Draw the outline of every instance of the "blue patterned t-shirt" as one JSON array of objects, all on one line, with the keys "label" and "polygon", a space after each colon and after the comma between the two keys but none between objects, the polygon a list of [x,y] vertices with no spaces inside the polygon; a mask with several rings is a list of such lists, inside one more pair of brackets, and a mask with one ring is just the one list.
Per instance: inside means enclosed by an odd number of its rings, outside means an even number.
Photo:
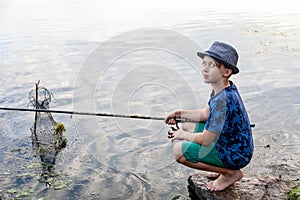
[{"label": "blue patterned t-shirt", "polygon": [[209,114],[208,118],[205,125],[205,129],[215,133],[217,133],[216,143],[216,147],[219,152],[219,156],[221,160],[225,166],[231,169],[239,169],[245,167],[250,161],[254,152],[252,133],[248,116],[242,100],[238,91],[235,85],[230,80],[230,86],[225,88],[216,95],[212,95],[208,103],[210,107]]}]

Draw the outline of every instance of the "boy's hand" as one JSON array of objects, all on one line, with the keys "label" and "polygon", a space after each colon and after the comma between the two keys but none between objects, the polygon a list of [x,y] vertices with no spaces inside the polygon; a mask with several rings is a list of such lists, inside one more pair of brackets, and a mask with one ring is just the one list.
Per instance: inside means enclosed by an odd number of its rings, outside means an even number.
[{"label": "boy's hand", "polygon": [[165,121],[166,124],[172,125],[176,124],[176,122],[175,118],[166,118]]},{"label": "boy's hand", "polygon": [[187,132],[183,131],[185,130],[180,129],[176,130],[173,129],[168,132],[168,133],[171,139],[172,143],[176,140],[185,140],[185,137]]},{"label": "boy's hand", "polygon": [[177,110],[173,111],[166,116],[164,122],[165,120],[166,125],[167,124],[173,125],[176,124],[175,118],[181,118],[181,110]]}]

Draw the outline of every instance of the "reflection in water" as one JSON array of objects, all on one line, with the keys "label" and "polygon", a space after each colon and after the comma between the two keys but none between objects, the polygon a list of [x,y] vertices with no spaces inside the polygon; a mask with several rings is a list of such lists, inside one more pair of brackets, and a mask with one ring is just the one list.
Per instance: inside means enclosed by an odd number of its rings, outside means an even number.
[{"label": "reflection in water", "polygon": [[[56,158],[60,151],[65,148],[67,144],[67,140],[63,134],[65,130],[65,128],[63,124],[55,122],[55,121],[50,113],[40,112],[36,112],[34,125],[31,129],[32,137],[31,135],[34,155],[40,157],[42,167],[42,171],[40,181],[46,183],[46,186],[50,186],[54,178],[58,176],[55,172],[55,166]],[[52,94],[44,87],[39,87],[39,82],[37,82],[35,90],[30,91],[29,97],[31,105],[38,109],[48,109],[51,101]]]}]

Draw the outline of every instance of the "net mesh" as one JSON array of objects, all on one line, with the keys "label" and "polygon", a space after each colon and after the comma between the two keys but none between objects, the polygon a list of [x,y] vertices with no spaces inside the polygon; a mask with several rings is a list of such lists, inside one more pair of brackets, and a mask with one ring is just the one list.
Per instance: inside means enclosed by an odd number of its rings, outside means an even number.
[{"label": "net mesh", "polygon": [[[54,170],[56,158],[59,152],[66,147],[67,141],[63,133],[65,130],[64,125],[55,121],[50,112],[35,112],[35,121],[31,129],[31,133],[33,150],[34,156],[39,156],[43,168],[41,176],[41,180],[47,182],[45,183],[51,184],[47,181],[51,177],[55,176]],[[29,101],[31,106],[37,109],[49,109],[49,105],[54,95],[47,89],[43,87],[39,87],[36,83],[36,88],[32,90],[29,94]]]}]

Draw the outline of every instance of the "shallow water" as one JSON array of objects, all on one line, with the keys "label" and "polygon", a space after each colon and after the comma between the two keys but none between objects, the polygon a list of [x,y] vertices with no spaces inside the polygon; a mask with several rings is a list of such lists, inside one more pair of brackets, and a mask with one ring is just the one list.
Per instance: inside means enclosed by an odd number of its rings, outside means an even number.
[{"label": "shallow water", "polygon": [[[164,4],[158,6],[149,3],[144,9],[138,4],[116,7],[92,1],[88,3],[84,2],[72,2],[35,1],[25,2],[16,0],[0,2],[0,62],[1,76],[0,103],[1,107],[29,107],[28,94],[38,80],[53,93],[55,98],[50,105],[50,109],[75,110],[124,114],[137,114],[163,117],[167,112],[177,108],[193,109],[205,106],[211,89],[202,82],[198,60],[194,53],[207,47],[215,40],[231,42],[239,51],[241,73],[231,78],[237,85],[243,98],[251,120],[256,126],[253,130],[255,142],[255,154],[251,163],[244,169],[246,173],[266,173],[297,181],[300,177],[299,153],[300,107],[300,90],[299,73],[300,49],[299,30],[300,14],[295,12],[256,10],[237,12],[213,11],[202,7]],[[49,188],[41,179],[41,158],[33,153],[30,129],[34,122],[34,113],[0,111],[0,152],[0,198],[25,197],[31,199],[43,198],[88,199],[170,199],[178,194],[187,197],[187,177],[193,171],[174,162],[172,155],[172,145],[167,137],[168,127],[159,121],[53,114],[55,120],[64,124],[66,128],[67,147],[57,153],[55,167],[57,175]]]}]

